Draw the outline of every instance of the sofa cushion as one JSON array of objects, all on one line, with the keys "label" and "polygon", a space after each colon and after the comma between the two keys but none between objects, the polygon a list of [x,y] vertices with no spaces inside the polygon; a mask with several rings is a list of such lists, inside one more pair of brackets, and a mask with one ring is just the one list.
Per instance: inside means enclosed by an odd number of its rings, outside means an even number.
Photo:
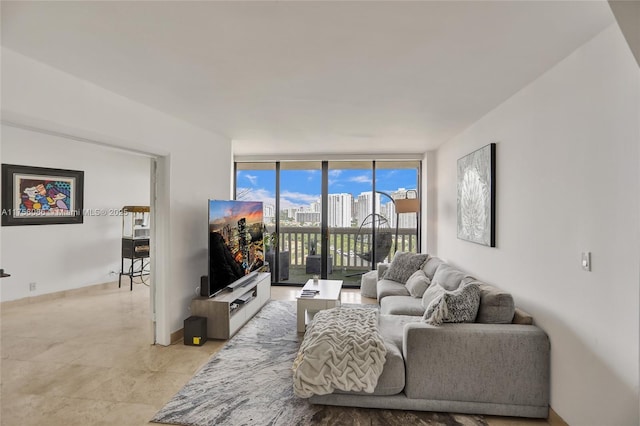
[{"label": "sofa cushion", "polygon": [[480,303],[476,319],[477,323],[498,324],[508,324],[512,322],[514,316],[515,308],[514,300],[511,294],[491,285],[477,281],[471,281],[477,284],[480,290]]},{"label": "sofa cushion", "polygon": [[383,279],[384,275],[385,271],[386,272],[390,265],[390,263],[385,263],[381,262],[377,264],[376,268],[378,275],[377,277],[379,281],[380,280]]},{"label": "sofa cushion", "polygon": [[441,263],[437,268],[432,280],[432,284],[438,284],[446,290],[452,291],[458,288],[463,279],[468,275],[445,263]]},{"label": "sofa cushion", "polygon": [[423,265],[422,269],[430,280],[433,280],[436,271],[440,264],[444,263],[440,258],[436,257],[429,257],[428,259]]},{"label": "sofa cushion", "polygon": [[417,269],[408,279],[405,285],[411,296],[417,298],[421,298],[431,282],[429,278],[425,274],[422,269]]},{"label": "sofa cushion", "polygon": [[422,322],[421,317],[402,315],[389,315],[379,314],[379,330],[384,340],[388,339],[402,351],[404,335],[404,326],[409,323]]},{"label": "sofa cushion", "polygon": [[513,324],[528,325],[532,325],[533,323],[533,317],[529,314],[521,309],[516,307],[515,309],[514,316],[512,322]]},{"label": "sofa cushion", "polygon": [[385,297],[390,296],[410,296],[409,292],[404,284],[395,281],[384,279],[377,282],[377,296],[379,302]]},{"label": "sofa cushion", "polygon": [[377,284],[378,278],[377,271],[369,271],[361,276],[361,296],[366,297],[373,298],[377,298]]},{"label": "sofa cushion", "polygon": [[396,252],[390,265],[382,277],[385,279],[391,280],[405,284],[410,276],[421,267],[428,257],[428,254],[420,254],[408,252]]},{"label": "sofa cushion", "polygon": [[402,346],[398,347],[391,339],[384,339],[385,345],[387,352],[383,370],[372,393],[360,392],[350,392],[337,390],[333,393],[348,394],[375,395],[383,396],[390,395],[395,395],[401,392],[405,386],[405,369],[404,360],[402,354]]},{"label": "sofa cushion", "polygon": [[439,325],[442,323],[451,323],[474,322],[476,318],[480,301],[480,290],[477,284],[473,283],[463,283],[459,288],[453,291],[448,291],[438,284],[432,285],[425,293],[425,300],[428,304],[422,319],[429,324],[434,325]]},{"label": "sofa cushion", "polygon": [[406,296],[388,296],[380,301],[380,313],[387,315],[408,315],[421,317],[424,313],[424,309],[422,305],[422,299]]}]

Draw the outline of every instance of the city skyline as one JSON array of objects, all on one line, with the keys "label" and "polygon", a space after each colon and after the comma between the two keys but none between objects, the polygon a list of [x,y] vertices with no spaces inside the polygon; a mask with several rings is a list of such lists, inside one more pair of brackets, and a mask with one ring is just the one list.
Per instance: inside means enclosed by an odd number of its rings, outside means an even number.
[{"label": "city skyline", "polygon": [[[280,181],[280,204],[281,210],[306,206],[318,201],[321,197],[321,170],[281,170]],[[236,178],[237,198],[258,201],[275,205],[275,170],[239,170]],[[373,174],[371,169],[335,169],[329,171],[329,194],[336,194],[347,193],[356,198],[362,193],[371,192],[372,188]],[[387,169],[377,170],[376,190],[389,194],[396,192],[401,189],[414,191],[417,187],[417,170],[410,169]],[[383,197],[381,204],[386,204],[389,200]]]},{"label": "city skyline", "polygon": [[[343,227],[358,226],[373,212],[372,187],[373,170],[344,169],[329,171],[328,212],[328,223],[330,227]],[[320,170],[281,170],[280,181],[280,211],[286,213],[288,220],[302,224],[315,224],[320,222],[321,174]],[[237,198],[243,200],[263,201],[265,209],[265,223],[275,216],[275,170],[242,170],[237,172]],[[394,198],[403,198],[408,190],[415,190],[417,185],[417,171],[413,169],[383,169],[377,171],[376,189]],[[396,217],[394,206],[390,199],[378,193],[376,197],[376,212],[387,218],[391,226],[395,226]],[[415,215],[401,214],[399,218],[399,227],[416,227],[417,219]]]}]

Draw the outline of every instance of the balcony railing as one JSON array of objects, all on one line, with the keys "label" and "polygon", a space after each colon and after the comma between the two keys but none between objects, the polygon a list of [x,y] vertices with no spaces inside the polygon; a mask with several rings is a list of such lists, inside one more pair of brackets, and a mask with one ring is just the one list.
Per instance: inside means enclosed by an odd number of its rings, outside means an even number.
[{"label": "balcony railing", "polygon": [[[358,242],[358,228],[330,228],[328,246],[330,259],[334,270],[338,268],[352,270],[371,270],[371,263],[361,257],[361,248]],[[316,254],[320,255],[321,245],[321,236],[319,227],[280,227],[279,243],[280,251],[290,251],[290,267],[304,266],[308,255],[314,254],[311,249],[316,248]],[[395,251],[416,252],[417,248],[416,230],[412,228],[398,228],[398,243]],[[390,252],[384,261],[389,261],[394,252],[395,229],[384,230],[391,233],[392,242]],[[371,239],[371,232],[367,237]]]}]

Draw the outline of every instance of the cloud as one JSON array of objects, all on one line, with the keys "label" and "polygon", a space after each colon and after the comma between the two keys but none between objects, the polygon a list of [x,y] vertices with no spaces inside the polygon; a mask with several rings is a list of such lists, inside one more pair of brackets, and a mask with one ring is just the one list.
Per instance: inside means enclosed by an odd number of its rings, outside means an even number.
[{"label": "cloud", "polygon": [[256,185],[258,177],[254,175],[252,175],[246,174],[244,177],[251,182],[252,185]]},{"label": "cloud", "polygon": [[354,176],[348,179],[349,182],[362,183],[372,183],[372,179],[370,175],[361,175],[357,176]]},{"label": "cloud", "polygon": [[247,201],[261,201],[265,204],[270,204],[275,206],[275,196],[269,191],[263,188],[242,188],[238,187],[236,192],[238,200]]},{"label": "cloud", "polygon": [[320,195],[309,194],[287,191],[283,191],[281,194],[281,207],[285,207],[283,205],[285,201],[288,203],[298,206],[299,205],[307,205],[313,202],[317,202],[320,198]]},{"label": "cloud", "polygon": [[[297,208],[301,206],[307,206],[312,203],[316,202],[320,199],[320,195],[308,194],[288,191],[284,191],[281,193],[280,204],[280,209]],[[238,200],[247,201],[261,201],[266,204],[275,206],[275,195],[269,191],[263,188],[253,188],[237,187],[237,196]]]},{"label": "cloud", "polygon": [[332,178],[336,178],[340,176],[342,174],[343,170],[337,169],[331,169],[333,170],[329,170],[329,177]]}]

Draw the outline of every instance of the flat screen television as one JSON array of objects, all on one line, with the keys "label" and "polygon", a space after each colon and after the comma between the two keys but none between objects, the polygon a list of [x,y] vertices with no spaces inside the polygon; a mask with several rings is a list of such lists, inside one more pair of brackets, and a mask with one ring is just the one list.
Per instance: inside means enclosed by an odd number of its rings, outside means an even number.
[{"label": "flat screen television", "polygon": [[234,287],[257,276],[257,270],[264,265],[263,216],[263,202],[227,200],[208,200],[208,229],[209,233],[208,256],[208,285],[201,285],[201,296],[212,297],[229,286]]}]

